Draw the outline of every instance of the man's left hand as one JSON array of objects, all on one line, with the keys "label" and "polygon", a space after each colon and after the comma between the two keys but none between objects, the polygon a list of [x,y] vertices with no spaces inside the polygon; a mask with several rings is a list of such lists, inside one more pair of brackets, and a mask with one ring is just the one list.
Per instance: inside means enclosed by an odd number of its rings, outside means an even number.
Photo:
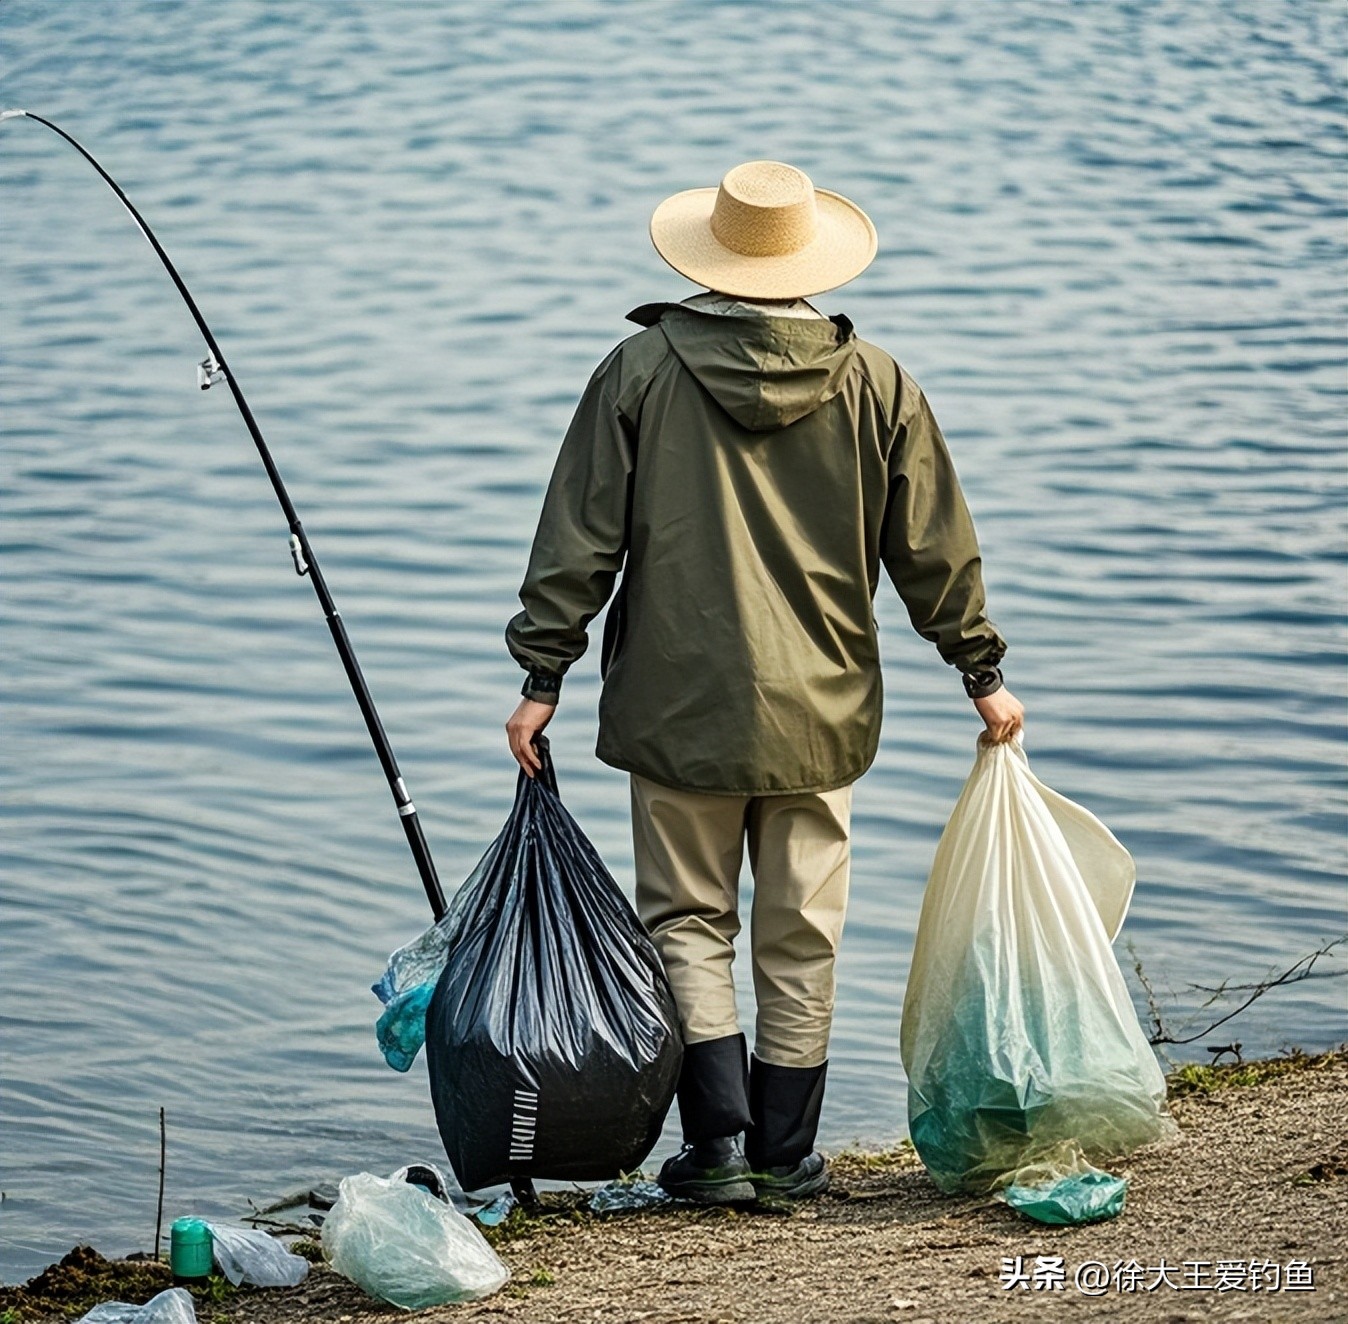
[{"label": "man's left hand", "polygon": [[511,752],[530,779],[541,769],[541,762],[533,745],[533,739],[550,721],[556,710],[556,705],[541,703],[524,697],[506,724],[506,729]]},{"label": "man's left hand", "polygon": [[1004,686],[988,696],[973,700],[977,711],[984,721],[993,743],[1005,743],[1024,729],[1024,708],[1020,701]]}]

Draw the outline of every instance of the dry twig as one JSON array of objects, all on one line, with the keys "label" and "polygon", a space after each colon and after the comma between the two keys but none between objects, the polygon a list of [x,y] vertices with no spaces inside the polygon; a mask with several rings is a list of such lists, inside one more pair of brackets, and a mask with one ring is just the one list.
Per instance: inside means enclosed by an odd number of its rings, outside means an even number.
[{"label": "dry twig", "polygon": [[[1302,957],[1285,970],[1258,983],[1233,985],[1226,981],[1214,988],[1198,985],[1189,986],[1213,994],[1202,1005],[1208,1007],[1219,998],[1234,992],[1248,992],[1249,996],[1238,1006],[1195,1033],[1178,1035],[1171,1032],[1166,1024],[1152,985],[1143,969],[1141,961],[1131,941],[1126,945],[1133,960],[1134,973],[1145,993],[1152,1030],[1148,1040],[1153,1046],[1162,1044],[1185,1045],[1201,1039],[1243,1012],[1259,998],[1275,988],[1295,983],[1310,977],[1317,961],[1348,940],[1348,933],[1327,941],[1316,950]],[[1218,1051],[1238,1051],[1237,1046]]]}]

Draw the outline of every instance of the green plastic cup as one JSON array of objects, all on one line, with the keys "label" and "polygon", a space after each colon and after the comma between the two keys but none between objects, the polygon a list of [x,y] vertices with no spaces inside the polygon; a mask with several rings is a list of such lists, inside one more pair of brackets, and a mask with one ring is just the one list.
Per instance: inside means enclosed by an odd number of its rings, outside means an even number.
[{"label": "green plastic cup", "polygon": [[209,1278],[213,1265],[213,1238],[208,1224],[195,1217],[180,1217],[172,1223],[170,1231],[170,1266],[175,1284],[199,1283]]}]

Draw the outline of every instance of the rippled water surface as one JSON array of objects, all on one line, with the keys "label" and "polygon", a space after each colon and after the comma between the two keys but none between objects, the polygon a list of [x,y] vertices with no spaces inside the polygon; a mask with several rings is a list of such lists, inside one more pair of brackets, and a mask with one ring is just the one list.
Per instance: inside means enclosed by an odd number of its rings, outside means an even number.
[{"label": "rippled water surface", "polygon": [[[894,353],[928,391],[953,447],[985,545],[993,615],[1012,642],[1007,677],[1029,708],[1028,749],[1041,777],[1099,813],[1136,854],[1141,877],[1127,932],[1179,1025],[1221,979],[1249,982],[1344,929],[1344,12],[1342,5],[1210,0],[1069,6],[1037,0],[877,5],[212,3],[79,5],[10,0],[0,8],[0,100],[51,116],[90,145],[139,203],[195,290],[266,430],[347,620],[447,881],[463,877],[505,816],[515,783],[501,729],[520,679],[501,642],[554,450],[584,381],[638,303],[692,292],[648,248],[645,220],[656,201],[754,156],[791,160],[868,208],[881,233],[881,257],[853,287],[819,300]],[[22,119],[0,126],[0,797],[3,912],[0,1275],[21,1277],[80,1238],[117,1252],[148,1245],[154,1218],[157,1107],[170,1118],[169,1210],[225,1214],[308,1181],[438,1153],[422,1069],[395,1077],[375,1052],[370,978],[427,916],[392,806],[309,587],[291,573],[284,526],[229,396],[194,388],[200,340],[148,247],[88,167],[43,128]],[[970,764],[977,727],[967,699],[886,588],[877,607],[887,648],[887,729],[879,761],[857,790],[854,899],[843,959],[825,1140],[895,1137],[904,1125],[897,1020],[923,881],[936,838]],[[553,728],[564,794],[625,885],[631,882],[624,777],[594,761],[595,665],[578,665]],[[1202,1044],[1240,1038],[1247,1054],[1344,1038],[1344,981],[1314,978],[1271,996]]]}]

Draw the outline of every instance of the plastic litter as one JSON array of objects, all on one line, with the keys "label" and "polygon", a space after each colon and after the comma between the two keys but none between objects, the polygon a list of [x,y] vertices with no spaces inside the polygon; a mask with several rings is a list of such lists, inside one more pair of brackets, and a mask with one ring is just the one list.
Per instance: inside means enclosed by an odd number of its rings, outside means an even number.
[{"label": "plastic litter", "polygon": [[1085,1223],[1115,1217],[1124,1210],[1128,1180],[1093,1168],[1087,1172],[1064,1177],[1043,1185],[1024,1185],[1014,1182],[998,1195],[1009,1205],[1037,1222],[1053,1225]]},{"label": "plastic litter", "polygon": [[513,810],[503,830],[453,900],[446,921],[450,952],[427,1013],[427,1054],[432,1096],[442,1141],[459,1180],[468,1191],[522,1177],[601,1182],[638,1168],[660,1135],[681,1066],[682,1046],[674,1000],[657,954],[635,914],[580,828],[561,803],[546,742],[537,742],[543,770],[533,780],[520,773]]},{"label": "plastic litter", "polygon": [[627,1213],[659,1208],[674,1202],[673,1197],[654,1181],[642,1177],[621,1179],[607,1184],[592,1191],[587,1202],[590,1212],[600,1215]]},{"label": "plastic litter", "polygon": [[1035,1221],[1055,1225],[1090,1222],[1113,1217],[1122,1212],[1125,1205],[1128,1180],[1101,1170],[1089,1163],[1077,1141],[1067,1141],[1041,1153],[1033,1162],[1024,1164],[995,1197]]},{"label": "plastic litter", "polygon": [[213,1241],[210,1226],[203,1220],[190,1216],[175,1218],[170,1229],[170,1266],[175,1285],[203,1284],[209,1279],[213,1265]]},{"label": "plastic litter", "polygon": [[310,1266],[306,1260],[287,1251],[284,1245],[266,1231],[210,1222],[214,1251],[214,1260],[223,1275],[234,1285],[246,1284],[262,1288],[295,1286],[307,1276]]},{"label": "plastic litter", "polygon": [[399,996],[421,985],[435,983],[444,967],[448,952],[448,915],[414,939],[391,954],[381,979],[370,988],[385,1005],[391,1003]]},{"label": "plastic litter", "polygon": [[481,1226],[494,1227],[502,1223],[519,1204],[512,1192],[507,1192],[473,1211],[473,1217]]},{"label": "plastic litter", "polygon": [[376,1037],[387,1064],[395,1070],[405,1072],[411,1068],[425,1040],[426,1026],[426,1014],[435,986],[433,982],[420,985],[396,995],[386,1007],[376,1024]]},{"label": "plastic litter", "polygon": [[324,1255],[334,1270],[358,1284],[366,1292],[406,1309],[419,1309],[436,1305],[480,1299],[498,1291],[509,1278],[509,1271],[468,1218],[421,1187],[395,1176],[386,1179],[367,1172],[342,1179],[338,1198],[322,1229]]},{"label": "plastic litter", "polygon": [[1045,1162],[1072,1142],[1088,1158],[1114,1157],[1175,1131],[1165,1108],[1165,1081],[1141,1029],[1110,944],[1125,914],[1135,878],[1133,859],[1101,822],[1036,779],[1020,742],[995,744],[981,738],[975,764],[937,848],[923,903],[903,1011],[900,1051],[909,1080],[909,1135],[933,1179],[945,1190],[1035,1186],[1040,1196],[1015,1196],[1018,1208],[1057,1206],[1065,1214],[1095,1217],[1123,1194],[1085,1173],[1066,1173],[1055,1192],[1044,1196]]},{"label": "plastic litter", "polygon": [[433,1163],[420,1162],[404,1166],[392,1174],[392,1179],[407,1181],[422,1188],[436,1198],[451,1204],[461,1213],[471,1216],[480,1226],[495,1227],[506,1219],[518,1204],[515,1194],[508,1191],[487,1202],[464,1193],[452,1172],[446,1172]]},{"label": "plastic litter", "polygon": [[160,1293],[141,1306],[117,1301],[101,1303],[81,1317],[77,1324],[195,1324],[196,1318],[193,1301],[189,1292],[182,1288],[172,1288]]},{"label": "plastic litter", "polygon": [[421,1187],[438,1199],[450,1203],[462,1213],[469,1213],[477,1209],[481,1203],[466,1194],[459,1185],[453,1173],[445,1171],[433,1163],[420,1162],[404,1166],[391,1175],[393,1180],[402,1180]]},{"label": "plastic litter", "polygon": [[386,1006],[375,1027],[378,1044],[389,1066],[402,1073],[409,1070],[424,1044],[426,1009],[447,959],[449,941],[447,916],[392,953],[382,977],[370,988]]}]

